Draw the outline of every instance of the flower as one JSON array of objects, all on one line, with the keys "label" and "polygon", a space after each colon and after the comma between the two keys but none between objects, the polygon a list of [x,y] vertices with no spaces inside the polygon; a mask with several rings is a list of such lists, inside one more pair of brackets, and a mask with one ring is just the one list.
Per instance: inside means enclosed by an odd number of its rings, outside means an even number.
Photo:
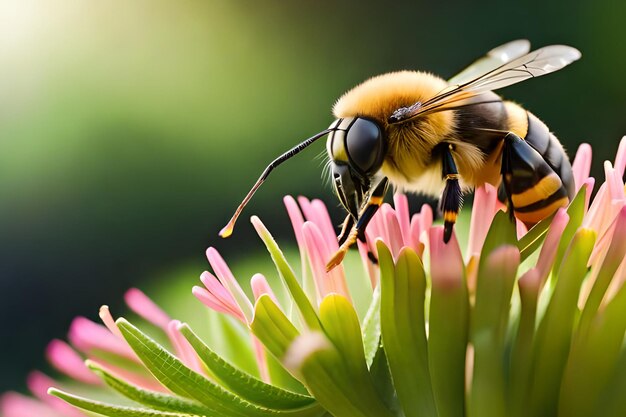
[{"label": "flower", "polygon": [[[571,204],[528,230],[521,222],[512,223],[491,185],[477,188],[469,223],[462,215],[450,242],[443,243],[443,227],[433,225],[433,213],[428,205],[412,216],[405,195],[394,195],[394,207],[384,203],[366,231],[366,241],[357,243],[360,256],[349,256],[344,264],[327,273],[325,262],[338,248],[335,229],[322,201],[288,197],[284,201],[300,252],[300,265],[296,273],[261,220],[253,216],[252,222],[275,264],[279,281],[255,273],[246,291],[215,248],[208,248],[207,257],[213,272],[205,271],[191,293],[209,309],[213,321],[208,335],[199,336],[189,325],[172,319],[140,290],[132,289],[125,296],[129,309],[162,332],[161,344],[125,319],[114,320],[106,306],[99,310],[103,325],[79,317],[71,324],[67,342],[54,340],[46,352],[53,366],[67,377],[57,382],[36,371],[27,383],[35,398],[9,392],[2,397],[0,408],[5,416],[79,416],[84,411],[111,416],[400,416],[626,416],[626,350],[623,344],[626,328],[626,197],[623,179],[626,163],[626,138],[622,140],[614,163],[604,163],[605,180],[591,200],[594,178],[590,178],[591,146],[581,145],[572,164],[577,194]],[[130,400],[131,406],[93,400],[106,386]],[[84,398],[60,389],[69,380],[90,387]]]}]

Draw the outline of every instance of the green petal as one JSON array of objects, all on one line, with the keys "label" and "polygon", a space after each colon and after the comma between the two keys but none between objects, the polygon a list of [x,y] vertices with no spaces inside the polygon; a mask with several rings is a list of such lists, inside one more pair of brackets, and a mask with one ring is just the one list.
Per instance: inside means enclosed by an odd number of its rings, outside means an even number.
[{"label": "green petal", "polygon": [[299,333],[295,327],[268,295],[263,295],[256,301],[254,317],[250,327],[253,332],[270,352],[279,360],[283,358],[288,348]]},{"label": "green petal", "polygon": [[307,326],[312,330],[320,330],[321,328],[316,312],[299,283],[291,267],[288,263],[283,253],[278,246],[273,237],[257,217],[253,215],[252,222],[270,254],[283,281],[287,287]]},{"label": "green petal", "polygon": [[[533,346],[535,338],[536,323],[538,300],[538,284],[525,286],[521,284],[518,286],[519,290],[521,306],[520,314],[518,322],[517,332],[514,338],[510,361],[509,392],[509,405],[508,407],[511,417],[526,417],[526,398],[529,388],[531,377]],[[539,272],[536,269],[528,272],[534,275],[530,278],[538,281]]]},{"label": "green petal", "polygon": [[394,266],[392,255],[380,239],[377,244],[381,274],[381,326],[383,343],[395,387],[404,413],[407,417],[430,416],[436,415],[436,411],[429,370],[425,325],[425,299],[426,279],[420,259],[414,251],[409,248],[403,248],[399,255],[397,265]]},{"label": "green petal", "polygon": [[[487,252],[488,248],[483,247],[477,279],[476,299],[472,317],[471,330],[471,339],[474,349],[474,361],[471,390],[468,408],[468,415],[472,417],[501,417],[506,415],[505,367],[506,355],[505,337],[507,330],[509,316],[511,297],[520,260],[519,250],[513,245],[505,245],[500,247],[492,252]],[[492,225],[489,236],[494,229]]]},{"label": "green petal", "polygon": [[522,262],[539,248],[540,248],[549,229],[553,218],[554,218],[554,214],[536,224],[520,239],[517,245],[520,252]]},{"label": "green petal", "polygon": [[469,303],[468,292],[464,276],[460,276],[458,285],[438,285],[433,282],[431,289],[431,295],[429,319],[429,331],[428,346],[430,371],[432,378],[433,389],[438,411],[440,417],[463,417],[465,408],[465,363],[468,339]]},{"label": "green petal", "polygon": [[536,342],[533,355],[533,372],[530,395],[525,411],[534,416],[556,416],[560,386],[563,372],[570,348],[575,317],[578,311],[577,304],[582,282],[587,273],[587,263],[595,242],[596,233],[588,229],[580,229],[575,234],[564,256],[561,267],[556,277],[556,281],[553,295],[538,328]]},{"label": "green petal", "polygon": [[[626,287],[622,286],[617,294],[602,311],[597,313],[593,319],[576,335],[564,374],[560,398],[559,415],[571,417],[581,417],[593,415],[605,400],[602,393],[608,391],[611,384],[610,380],[618,366],[619,358],[623,351],[623,343],[626,330]],[[621,415],[626,415],[624,408]]]},{"label": "green petal", "polygon": [[380,321],[380,284],[374,290],[371,302],[363,322],[363,341],[367,366],[370,367],[380,347],[381,330]]},{"label": "green petal", "polygon": [[[310,332],[302,335],[295,340],[285,359],[286,366],[300,375],[309,390],[321,405],[331,414],[336,417],[394,417],[386,408],[376,393],[371,382],[360,377],[356,377],[351,366],[346,362],[346,358],[325,335],[319,332]],[[344,346],[345,341],[339,344]]]}]

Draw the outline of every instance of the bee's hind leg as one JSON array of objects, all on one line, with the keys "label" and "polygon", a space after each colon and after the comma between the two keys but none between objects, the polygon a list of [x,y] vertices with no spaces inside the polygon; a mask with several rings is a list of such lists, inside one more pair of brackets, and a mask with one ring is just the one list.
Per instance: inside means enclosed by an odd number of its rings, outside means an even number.
[{"label": "bee's hind leg", "polygon": [[459,174],[451,152],[453,149],[453,145],[447,143],[447,147],[443,150],[442,161],[442,177],[446,182],[440,203],[440,208],[443,214],[444,222],[444,242],[446,243],[450,240],[455,222],[463,202],[461,188],[459,184]]},{"label": "bee's hind leg", "polygon": [[507,197],[511,217],[515,217],[530,226],[551,215],[560,207],[566,206],[569,202],[568,193],[560,177],[545,160],[538,151],[533,148],[529,143],[513,133],[508,133],[504,139],[501,172],[504,187]]},{"label": "bee's hind leg", "polygon": [[331,270],[342,262],[348,250],[357,240],[365,241],[365,237],[364,232],[369,222],[382,204],[386,192],[388,188],[388,178],[383,178],[374,189],[371,193],[366,203],[363,207],[356,222],[350,230],[349,234],[346,234],[345,226],[351,221],[348,218],[344,224],[344,228],[340,236],[340,246],[338,250],[329,261],[326,266],[327,271]]}]

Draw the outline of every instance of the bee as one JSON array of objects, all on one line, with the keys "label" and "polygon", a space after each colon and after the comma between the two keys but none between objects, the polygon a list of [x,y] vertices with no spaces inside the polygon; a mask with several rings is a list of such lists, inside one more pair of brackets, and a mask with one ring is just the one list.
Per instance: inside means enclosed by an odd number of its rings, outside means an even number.
[{"label": "bee", "polygon": [[495,48],[448,81],[426,72],[414,71],[391,72],[371,78],[350,90],[337,100],[332,111],[337,119],[326,129],[307,139],[274,160],[263,172],[220,235],[225,238],[231,234],[237,217],[273,169],[326,135],[332,185],[347,214],[339,238],[340,248],[328,263],[328,270],[339,264],[349,248],[357,239],[364,240],[366,227],[380,206],[390,185],[397,189],[439,197],[444,223],[444,242],[449,241],[462,201],[463,194],[480,185],[488,183],[503,190],[510,213],[528,226],[535,224],[569,203],[573,197],[574,185],[571,164],[560,142],[540,119],[514,102],[505,100],[492,91],[558,70],[581,58],[581,53],[577,49],[562,45],[547,46],[531,52],[528,40],[516,40]]}]

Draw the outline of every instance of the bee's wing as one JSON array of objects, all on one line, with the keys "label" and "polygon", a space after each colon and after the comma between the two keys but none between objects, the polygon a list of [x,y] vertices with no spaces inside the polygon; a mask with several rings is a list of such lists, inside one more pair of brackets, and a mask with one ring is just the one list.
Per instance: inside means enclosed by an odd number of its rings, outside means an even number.
[{"label": "bee's wing", "polygon": [[400,123],[421,115],[435,111],[449,110],[463,104],[459,102],[483,93],[515,84],[531,78],[541,76],[558,70],[580,58],[581,54],[578,50],[572,47],[561,45],[553,45],[538,49],[484,73],[465,83],[451,85],[433,97],[422,103],[416,103],[409,107],[404,107],[396,110],[387,121],[391,124]]},{"label": "bee's wing", "polygon": [[484,56],[474,62],[462,71],[447,81],[451,84],[462,84],[501,66],[502,65],[526,54],[530,51],[530,42],[524,39],[520,39],[506,43],[491,50]]}]

